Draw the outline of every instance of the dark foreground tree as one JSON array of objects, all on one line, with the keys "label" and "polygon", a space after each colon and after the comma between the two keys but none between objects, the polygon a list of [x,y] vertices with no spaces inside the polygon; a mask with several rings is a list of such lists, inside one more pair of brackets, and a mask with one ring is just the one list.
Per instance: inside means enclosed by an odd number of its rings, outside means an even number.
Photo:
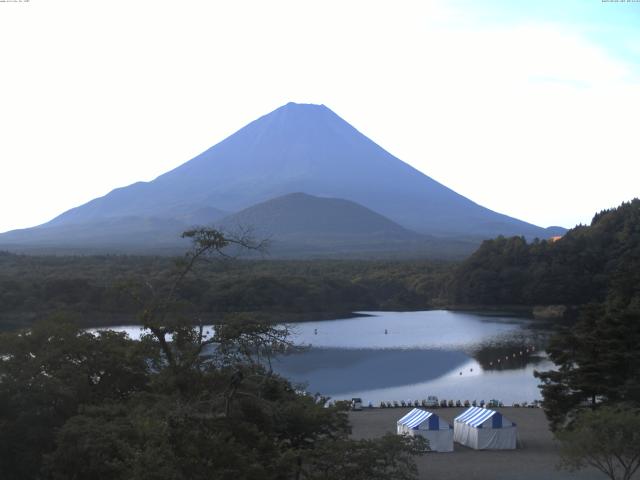
[{"label": "dark foreground tree", "polygon": [[325,399],[300,393],[290,383],[270,370],[270,357],[289,347],[286,329],[256,318],[232,317],[210,329],[198,322],[198,311],[179,293],[182,283],[193,273],[198,261],[231,245],[251,246],[244,240],[229,239],[215,231],[200,229],[185,234],[194,240],[194,247],[161,290],[146,284],[131,290],[142,304],[143,339],[139,343],[113,333],[93,335],[58,320],[21,332],[3,334],[0,344],[0,468],[3,480],[58,479],[160,480],[249,479],[334,479],[381,478],[405,480],[417,477],[412,455],[425,450],[424,442],[393,436],[367,441],[350,440],[346,404],[325,407]]},{"label": "dark foreground tree", "polygon": [[569,429],[565,430],[557,435],[561,443],[561,467],[574,471],[590,466],[602,472],[612,480],[630,480],[634,474],[640,467],[640,410],[632,409],[603,407],[596,410],[583,412]]},{"label": "dark foreground tree", "polygon": [[556,369],[543,372],[536,372],[536,376],[542,380],[543,406],[553,430],[559,430],[571,423],[572,419],[583,409],[593,407],[598,404],[613,405],[623,402],[640,407],[640,350],[637,346],[640,342],[640,313],[633,308],[618,309],[608,305],[598,305],[584,309],[578,321],[555,335],[547,348],[550,357],[556,365]]},{"label": "dark foreground tree", "polygon": [[73,325],[59,318],[36,325],[28,331],[0,334],[0,471],[4,480],[38,478],[43,454],[55,448],[55,434],[82,406],[97,405],[107,402],[125,402],[132,396],[148,388],[149,369],[142,345],[127,339],[123,333],[103,332],[94,335],[79,330]]},{"label": "dark foreground tree", "polygon": [[428,442],[421,437],[410,437],[387,434],[376,440],[341,440],[337,442],[321,442],[313,452],[313,468],[307,470],[302,478],[310,480],[385,480],[391,478],[398,480],[410,480],[416,478],[418,471],[412,456],[424,453],[428,446]]}]

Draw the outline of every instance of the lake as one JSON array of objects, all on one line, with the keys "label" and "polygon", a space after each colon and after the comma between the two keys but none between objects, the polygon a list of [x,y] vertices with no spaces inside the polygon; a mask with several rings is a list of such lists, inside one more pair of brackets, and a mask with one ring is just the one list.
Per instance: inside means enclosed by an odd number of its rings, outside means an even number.
[{"label": "lake", "polygon": [[337,320],[290,324],[296,344],[311,345],[305,352],[278,357],[274,363],[275,370],[292,381],[305,384],[304,389],[312,393],[318,392],[336,399],[362,398],[365,404],[371,402],[376,406],[381,401],[421,400],[430,395],[462,401],[499,399],[506,404],[541,399],[537,381],[533,375],[534,369],[547,370],[553,367],[544,351],[550,331],[540,328],[540,322],[524,318],[449,311],[425,311],[421,312],[357,312],[371,316]]},{"label": "lake", "polygon": [[[319,392],[336,400],[358,397],[377,406],[380,401],[423,400],[429,395],[435,395],[442,399],[487,401],[495,398],[507,404],[541,399],[537,381],[533,375],[534,370],[548,370],[553,366],[544,353],[550,330],[540,327],[540,322],[525,318],[452,311],[422,311],[418,312],[358,312],[355,318],[289,324],[294,343],[308,347],[301,352],[277,357],[273,362],[273,369],[311,393]],[[128,332],[133,339],[139,337],[140,327],[120,327],[114,329]]]}]

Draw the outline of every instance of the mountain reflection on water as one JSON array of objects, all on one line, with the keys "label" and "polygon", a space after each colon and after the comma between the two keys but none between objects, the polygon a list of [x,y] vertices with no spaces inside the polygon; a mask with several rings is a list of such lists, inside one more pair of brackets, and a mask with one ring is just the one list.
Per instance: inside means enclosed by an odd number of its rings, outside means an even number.
[{"label": "mountain reflection on water", "polygon": [[340,320],[291,324],[294,341],[298,344],[311,346],[300,352],[278,357],[273,364],[275,370],[295,383],[304,384],[309,392],[318,392],[336,399],[360,397],[375,404],[391,400],[419,400],[431,395],[449,399],[476,400],[496,398],[506,403],[529,401],[540,398],[537,381],[533,376],[534,369],[545,370],[553,367],[543,352],[550,331],[539,327],[539,323],[525,318],[445,311],[427,311],[423,312],[361,312],[370,316]]},{"label": "mountain reflection on water", "polygon": [[[519,317],[448,311],[425,311],[421,312],[358,312],[360,316],[347,319],[289,324],[294,343],[307,347],[298,352],[279,356],[271,362],[274,370],[312,393],[318,392],[336,399],[358,397],[377,405],[381,401],[421,400],[430,395],[457,400],[476,400],[496,398],[507,404],[540,399],[537,380],[533,375],[534,370],[547,370],[553,368],[544,351],[550,330],[538,321]],[[127,332],[131,338],[139,339],[142,332],[140,326],[110,327],[110,329]],[[206,332],[212,335],[213,329],[207,326]]]}]

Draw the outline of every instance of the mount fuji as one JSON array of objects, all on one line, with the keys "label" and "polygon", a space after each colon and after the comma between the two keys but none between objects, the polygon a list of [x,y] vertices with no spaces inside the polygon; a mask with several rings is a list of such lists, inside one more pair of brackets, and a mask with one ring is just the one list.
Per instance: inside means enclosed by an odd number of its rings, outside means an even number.
[{"label": "mount fuji", "polygon": [[[230,225],[234,220],[250,218],[257,223],[270,225],[278,242],[277,232],[286,232],[290,239],[323,236],[318,227],[306,222],[290,225],[276,225],[278,218],[284,223],[290,217],[260,218],[255,215],[272,215],[274,208],[258,208],[237,217],[242,211],[287,195],[287,205],[303,216],[305,207],[320,209],[325,216],[340,215],[341,221],[332,223],[330,236],[336,236],[338,226],[359,225],[358,232],[350,231],[340,242],[350,237],[354,249],[362,246],[364,240],[374,234],[383,242],[385,232],[393,237],[393,250],[401,250],[402,238],[410,239],[414,249],[418,236],[441,241],[468,241],[476,245],[480,239],[504,235],[546,238],[564,232],[560,227],[543,228],[490,210],[462,196],[397,158],[372,141],[324,105],[289,103],[254,121],[191,160],[149,182],[140,182],[113,190],[109,194],[67,211],[44,225],[0,234],[0,248],[25,249],[132,250],[179,247],[178,233],[194,224]],[[322,247],[330,253],[331,241]],[[303,203],[293,208],[296,198]],[[345,205],[352,218],[346,219]]]}]

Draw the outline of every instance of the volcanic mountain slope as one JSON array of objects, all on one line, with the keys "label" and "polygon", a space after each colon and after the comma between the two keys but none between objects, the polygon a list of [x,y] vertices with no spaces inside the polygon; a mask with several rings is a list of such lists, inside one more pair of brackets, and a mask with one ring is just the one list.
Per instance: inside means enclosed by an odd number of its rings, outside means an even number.
[{"label": "volcanic mountain slope", "polygon": [[133,216],[93,219],[87,222],[56,225],[46,224],[36,228],[16,230],[0,235],[0,249],[28,253],[64,253],[77,254],[100,253],[147,253],[151,254],[174,253],[187,249],[190,244],[179,236],[188,229],[189,223],[175,219]]},{"label": "volcanic mountain slope", "polygon": [[[356,203],[348,200],[316,197],[302,193],[293,193],[263,202],[226,217],[214,223],[214,227],[222,230],[233,236],[251,237],[257,241],[268,241],[267,254],[275,258],[326,257],[372,258],[382,256],[388,258],[426,257],[455,259],[464,257],[477,248],[477,242],[445,239],[415,233]],[[25,252],[54,253],[102,253],[107,252],[161,254],[182,253],[188,246],[188,241],[180,238],[180,234],[191,226],[183,221],[150,217],[118,217],[65,225],[50,225],[28,230],[18,230],[4,235],[10,242],[9,249]],[[263,256],[264,252],[234,251],[232,253],[252,257]]]},{"label": "volcanic mountain slope", "polygon": [[358,253],[360,257],[369,257],[375,253],[399,256],[428,256],[458,258],[472,252],[477,245],[473,242],[454,241],[418,234],[403,227],[383,216],[354,202],[342,199],[317,197],[301,193],[292,193],[263,202],[222,219],[216,226],[227,232],[250,233],[255,239],[265,239],[269,241],[269,252],[276,256],[290,256],[311,255],[315,256],[342,255]]},{"label": "volcanic mountain slope", "polygon": [[[238,212],[251,206],[293,192],[303,192],[310,195],[348,200],[359,204],[408,229],[421,233],[445,237],[493,237],[499,234],[547,238],[551,233],[542,228],[489,210],[456,193],[398,159],[367,138],[325,106],[290,103],[258,119],[195,158],[149,182],[140,182],[114,190],[110,193],[64,213],[42,226],[20,231],[20,240],[30,243],[65,242],[65,238],[51,238],[52,227],[75,228],[74,241],[91,243],[93,237],[81,233],[95,225],[124,227],[132,217],[160,223],[199,224],[215,222],[226,212]],[[16,239],[16,235],[0,235],[0,245]],[[102,230],[103,238],[109,237],[110,231]],[[135,240],[136,231],[131,231],[131,241]]]},{"label": "volcanic mountain slope", "polygon": [[220,225],[225,229],[230,229],[248,227],[261,237],[274,236],[281,239],[345,238],[371,237],[380,239],[413,240],[421,237],[386,218],[354,202],[341,199],[316,197],[302,193],[292,193],[249,207],[220,221]]}]

